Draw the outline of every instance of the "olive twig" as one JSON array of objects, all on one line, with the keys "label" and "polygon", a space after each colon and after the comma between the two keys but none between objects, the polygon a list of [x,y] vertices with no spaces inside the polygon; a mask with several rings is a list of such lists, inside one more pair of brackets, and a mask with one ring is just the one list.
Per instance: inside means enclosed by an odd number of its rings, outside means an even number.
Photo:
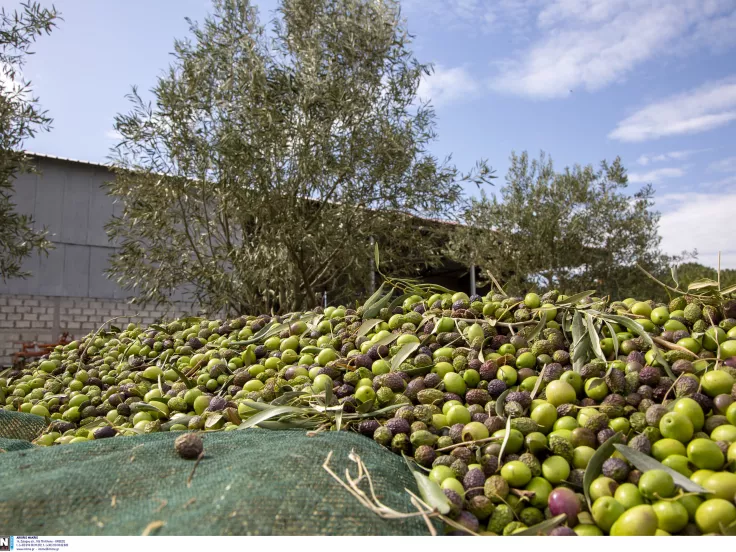
[{"label": "olive twig", "polygon": [[460,447],[466,447],[481,443],[501,440],[501,437],[488,437],[486,438],[469,441],[464,441],[459,443],[455,443],[446,447],[436,449],[437,452],[441,452],[454,449]]},{"label": "olive twig", "polygon": [[682,346],[675,344],[669,342],[661,338],[652,336],[652,339],[655,343],[669,349],[678,351],[683,352],[697,359],[699,358],[697,354],[694,353],[688,349]]},{"label": "olive twig", "polygon": [[190,488],[195,472],[200,462],[204,456],[204,450],[202,450],[198,456],[190,474],[188,478],[187,479],[187,487]]}]

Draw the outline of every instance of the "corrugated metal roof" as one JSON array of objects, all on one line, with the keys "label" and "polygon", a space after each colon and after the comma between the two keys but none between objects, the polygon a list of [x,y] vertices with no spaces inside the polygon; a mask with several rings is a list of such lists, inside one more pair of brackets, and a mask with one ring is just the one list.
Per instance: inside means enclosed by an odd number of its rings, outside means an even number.
[{"label": "corrugated metal roof", "polygon": [[48,154],[39,153],[30,151],[23,152],[27,155],[39,158],[44,158],[58,160],[72,163],[76,163],[81,164],[98,167],[103,167],[107,169],[111,169],[112,167],[110,164],[98,163],[82,160],[69,158]]},{"label": "corrugated metal roof", "polygon": [[[47,154],[25,151],[27,155],[40,158],[44,158],[58,160],[73,163],[81,164],[108,169],[112,169],[114,167],[110,164],[98,163],[82,160]],[[440,224],[458,226],[465,226],[461,223],[456,221],[437,219],[406,213],[409,216],[422,221]]]}]

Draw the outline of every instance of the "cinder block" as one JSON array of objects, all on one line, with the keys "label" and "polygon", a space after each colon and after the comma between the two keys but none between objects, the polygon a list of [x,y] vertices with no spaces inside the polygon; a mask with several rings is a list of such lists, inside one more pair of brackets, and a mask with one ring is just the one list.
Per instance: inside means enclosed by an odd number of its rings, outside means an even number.
[{"label": "cinder block", "polygon": [[15,323],[15,327],[18,328],[22,329],[25,328],[30,328],[31,326],[30,322],[28,321],[18,321]]}]

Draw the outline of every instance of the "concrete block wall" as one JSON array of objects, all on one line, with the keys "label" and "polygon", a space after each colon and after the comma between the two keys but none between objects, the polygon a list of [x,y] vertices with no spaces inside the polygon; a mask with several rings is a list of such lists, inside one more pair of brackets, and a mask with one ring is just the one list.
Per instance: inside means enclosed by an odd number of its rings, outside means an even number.
[{"label": "concrete block wall", "polygon": [[49,343],[56,342],[62,332],[68,332],[73,338],[77,339],[97,330],[102,324],[115,317],[120,317],[110,323],[115,326],[123,327],[131,322],[147,325],[165,319],[198,314],[197,307],[188,303],[177,303],[170,309],[142,308],[136,305],[131,305],[123,300],[82,297],[58,297],[38,295],[8,295],[0,294],[0,367],[11,364],[13,353],[21,350],[21,346],[15,342],[30,342]]}]

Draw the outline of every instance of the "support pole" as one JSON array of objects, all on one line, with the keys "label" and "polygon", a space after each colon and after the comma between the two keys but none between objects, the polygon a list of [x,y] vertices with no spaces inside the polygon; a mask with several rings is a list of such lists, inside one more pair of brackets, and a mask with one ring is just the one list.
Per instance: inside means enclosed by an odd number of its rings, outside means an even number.
[{"label": "support pole", "polygon": [[476,294],[476,277],[475,270],[476,272],[476,267],[474,264],[470,266],[470,294],[471,296]]}]

